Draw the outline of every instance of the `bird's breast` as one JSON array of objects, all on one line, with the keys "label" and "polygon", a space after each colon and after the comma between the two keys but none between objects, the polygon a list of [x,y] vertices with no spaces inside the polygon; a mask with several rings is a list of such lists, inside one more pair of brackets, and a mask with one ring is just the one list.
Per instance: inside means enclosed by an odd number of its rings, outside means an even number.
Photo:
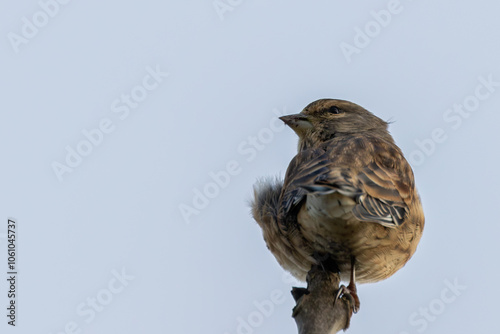
[{"label": "bird's breast", "polygon": [[353,207],[357,204],[353,198],[336,193],[325,195],[318,195],[308,194],[306,201],[300,210],[297,217],[301,232],[304,237],[310,244],[314,251],[321,254],[327,254],[339,265],[342,280],[347,280],[350,270],[351,256],[356,259],[357,282],[377,281],[387,277],[402,266],[407,259],[406,255],[400,253],[395,247],[396,229],[391,229],[376,223],[359,221],[352,213]]},{"label": "bird's breast", "polygon": [[308,194],[305,202],[298,214],[298,222],[301,227],[302,233],[307,240],[313,244],[317,252],[335,253],[339,258],[344,258],[349,261],[350,252],[353,235],[358,234],[359,227],[359,223],[352,214],[352,210],[356,203],[352,198],[336,193],[325,195],[320,195]]}]

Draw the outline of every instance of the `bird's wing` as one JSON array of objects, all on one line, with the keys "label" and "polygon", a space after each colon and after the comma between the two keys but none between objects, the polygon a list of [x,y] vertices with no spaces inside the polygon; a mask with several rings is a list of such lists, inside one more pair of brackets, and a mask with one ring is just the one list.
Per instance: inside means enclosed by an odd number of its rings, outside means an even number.
[{"label": "bird's wing", "polygon": [[394,144],[381,140],[358,140],[340,144],[328,150],[323,154],[316,154],[313,159],[295,167],[296,171],[288,176],[296,178],[286,183],[282,195],[284,210],[292,211],[293,207],[303,202],[306,194],[323,195],[338,193],[351,198],[357,203],[352,210],[353,216],[362,221],[378,223],[387,227],[397,227],[403,224],[408,211],[408,203],[410,202],[414,185],[413,174],[409,165],[398,148]]},{"label": "bird's wing", "polygon": [[308,192],[302,185],[313,184],[316,178],[328,172],[328,160],[324,150],[307,149],[300,152],[293,158],[288,167],[285,178],[280,199],[280,209],[278,215],[278,219],[280,226],[283,230],[289,230],[292,226],[290,225],[296,225],[296,214]]}]

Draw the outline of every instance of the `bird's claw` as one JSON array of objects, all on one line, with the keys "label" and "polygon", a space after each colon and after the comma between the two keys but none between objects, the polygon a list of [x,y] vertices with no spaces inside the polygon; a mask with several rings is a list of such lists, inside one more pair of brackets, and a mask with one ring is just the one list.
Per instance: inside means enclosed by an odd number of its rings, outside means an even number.
[{"label": "bird's claw", "polygon": [[351,286],[347,287],[343,285],[341,285],[338,290],[335,298],[334,305],[337,300],[343,297],[347,298],[351,306],[352,310],[355,314],[359,311],[360,305],[359,297],[357,295],[356,288],[351,289],[353,288]]}]

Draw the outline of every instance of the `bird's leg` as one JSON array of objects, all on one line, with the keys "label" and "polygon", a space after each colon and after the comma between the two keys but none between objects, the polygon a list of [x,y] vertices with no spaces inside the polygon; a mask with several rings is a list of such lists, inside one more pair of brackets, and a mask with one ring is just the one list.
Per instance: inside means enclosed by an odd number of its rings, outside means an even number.
[{"label": "bird's leg", "polygon": [[[324,253],[316,252],[315,250],[312,255],[317,262],[317,266],[321,266],[322,270],[324,271],[328,270],[326,268],[327,261],[329,263],[328,267],[331,267],[329,262],[331,262],[330,256],[328,254]],[[337,271],[338,273],[338,270],[335,266],[335,268]]]},{"label": "bird's leg", "polygon": [[360,302],[359,298],[357,294],[357,289],[355,283],[355,258],[351,256],[351,272],[349,286],[348,284],[347,288],[354,300],[354,313],[357,313],[360,307]]},{"label": "bird's leg", "polygon": [[355,283],[355,258],[351,256],[351,266],[350,281],[348,286],[341,285],[337,293],[335,300],[336,300],[344,296],[348,298],[352,306],[354,314],[358,312],[360,307],[360,302],[359,298],[357,294],[357,289]]}]

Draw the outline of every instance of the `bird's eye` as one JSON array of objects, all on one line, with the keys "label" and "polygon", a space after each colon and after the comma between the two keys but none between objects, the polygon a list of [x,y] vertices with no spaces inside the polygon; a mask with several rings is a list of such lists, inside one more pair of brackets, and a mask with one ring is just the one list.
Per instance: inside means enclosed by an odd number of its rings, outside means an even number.
[{"label": "bird's eye", "polygon": [[334,114],[339,114],[343,112],[339,109],[339,108],[335,106],[332,106],[326,110],[328,111],[326,112]]}]

